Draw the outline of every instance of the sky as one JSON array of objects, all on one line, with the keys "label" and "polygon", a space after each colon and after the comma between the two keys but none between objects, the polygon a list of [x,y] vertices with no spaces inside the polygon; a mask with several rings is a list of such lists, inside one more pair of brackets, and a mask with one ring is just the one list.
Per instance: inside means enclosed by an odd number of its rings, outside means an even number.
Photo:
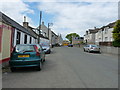
[{"label": "sky", "polygon": [[49,27],[57,34],[62,34],[63,39],[65,39],[65,36],[70,33],[76,33],[83,37],[87,29],[92,29],[95,27],[99,28],[115,21],[118,19],[118,2],[119,0],[79,0],[23,0],[3,0],[1,1],[0,2],[0,11],[2,11],[2,12],[22,25],[24,15],[25,16],[26,16],[30,26],[34,27],[36,28],[39,24],[39,14],[41,10],[42,12],[42,22],[43,20],[46,26],[47,26],[48,23],[53,23],[53,26]]}]

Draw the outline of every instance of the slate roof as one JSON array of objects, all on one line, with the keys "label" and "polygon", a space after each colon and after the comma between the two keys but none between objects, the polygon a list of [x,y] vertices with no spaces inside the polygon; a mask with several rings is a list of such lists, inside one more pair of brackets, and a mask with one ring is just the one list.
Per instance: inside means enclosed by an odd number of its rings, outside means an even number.
[{"label": "slate roof", "polygon": [[101,29],[97,28],[95,29],[89,29],[89,33],[96,33]]},{"label": "slate roof", "polygon": [[0,16],[0,21],[2,21],[2,22],[12,26],[13,27],[19,30],[20,31],[25,33],[35,38],[38,38],[36,37],[25,28],[15,21],[7,16],[1,12],[0,11],[1,18]]}]

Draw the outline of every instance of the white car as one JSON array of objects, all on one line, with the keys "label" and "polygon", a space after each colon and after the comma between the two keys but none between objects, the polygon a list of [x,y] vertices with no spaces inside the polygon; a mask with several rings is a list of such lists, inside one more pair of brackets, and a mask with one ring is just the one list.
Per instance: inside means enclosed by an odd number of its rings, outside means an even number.
[{"label": "white car", "polygon": [[86,51],[90,53],[91,52],[97,52],[101,53],[100,48],[98,45],[90,44],[88,45],[87,45],[83,48],[85,52],[86,52]]}]

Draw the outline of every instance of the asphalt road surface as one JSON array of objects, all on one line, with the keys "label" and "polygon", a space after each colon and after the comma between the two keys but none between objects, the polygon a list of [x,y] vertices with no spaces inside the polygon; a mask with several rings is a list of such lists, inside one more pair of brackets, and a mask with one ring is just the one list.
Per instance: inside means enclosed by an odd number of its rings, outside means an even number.
[{"label": "asphalt road surface", "polygon": [[113,56],[105,54],[91,53],[83,52],[83,49],[78,48],[74,47],[55,47],[52,52],[51,54],[47,54],[46,57],[46,61],[43,66],[42,71],[37,71],[33,69],[35,68],[20,69],[13,73],[9,71],[7,72],[9,73],[3,73],[2,78],[2,84],[3,88],[117,88],[118,86],[118,60],[117,56]]}]

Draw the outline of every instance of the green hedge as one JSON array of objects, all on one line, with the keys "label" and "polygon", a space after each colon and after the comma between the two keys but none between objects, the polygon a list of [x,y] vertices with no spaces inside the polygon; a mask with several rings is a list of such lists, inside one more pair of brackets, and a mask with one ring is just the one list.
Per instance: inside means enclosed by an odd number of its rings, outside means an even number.
[{"label": "green hedge", "polygon": [[114,47],[120,47],[120,41],[113,41],[113,43],[112,43]]}]

